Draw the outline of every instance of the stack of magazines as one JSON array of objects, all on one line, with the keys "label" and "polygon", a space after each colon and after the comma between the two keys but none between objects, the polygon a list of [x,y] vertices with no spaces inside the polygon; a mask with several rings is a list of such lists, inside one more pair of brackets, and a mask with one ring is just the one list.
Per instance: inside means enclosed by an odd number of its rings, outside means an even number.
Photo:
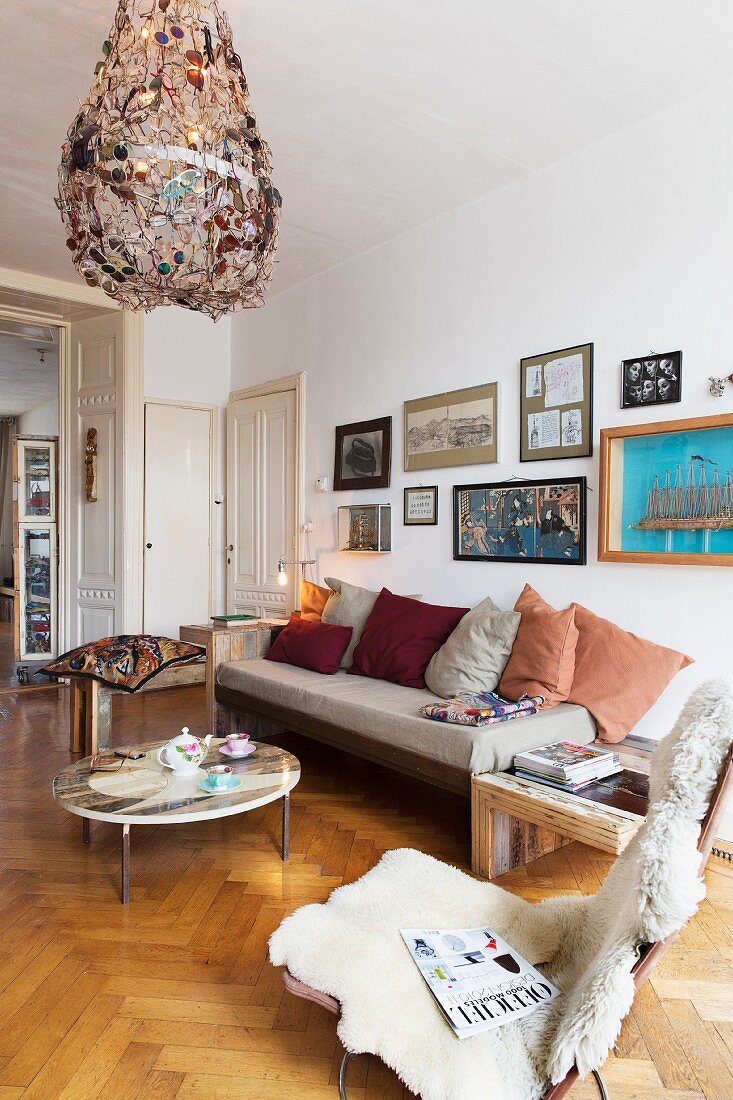
[{"label": "stack of magazines", "polygon": [[590,746],[578,745],[568,741],[561,741],[545,747],[517,754],[514,759],[514,771],[517,776],[550,785],[558,789],[573,793],[598,780],[622,771],[619,755],[611,751]]}]

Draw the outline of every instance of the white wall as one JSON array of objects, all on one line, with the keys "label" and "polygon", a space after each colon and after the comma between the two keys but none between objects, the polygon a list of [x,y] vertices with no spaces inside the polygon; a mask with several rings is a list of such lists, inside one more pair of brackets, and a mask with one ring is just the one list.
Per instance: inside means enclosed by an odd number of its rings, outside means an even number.
[{"label": "white wall", "polygon": [[[333,574],[377,589],[384,583],[399,592],[422,590],[428,600],[466,604],[490,594],[500,606],[511,607],[526,580],[559,608],[574,599],[647,638],[687,651],[698,662],[680,675],[638,730],[658,737],[666,733],[686,695],[703,676],[730,670],[733,571],[721,568],[597,564],[597,493],[589,493],[589,564],[585,567],[453,562],[451,555],[451,485],[476,480],[586,474],[594,491],[598,481],[598,459],[521,464],[518,460],[519,358],[588,341],[595,342],[595,437],[602,426],[733,411],[733,387],[721,402],[707,395],[708,374],[729,374],[733,366],[733,165],[730,140],[733,90],[732,82],[629,131],[595,145],[531,177],[422,226],[270,300],[264,310],[249,312],[232,320],[232,389],[305,369],[308,373],[307,511],[317,527],[312,542],[320,575]],[[392,501],[395,527],[395,552],[372,560],[335,553],[336,508],[351,501],[351,493],[315,495],[312,482],[321,473],[333,477],[334,425],[389,414],[394,418],[392,489],[355,495],[361,501]],[[411,474],[403,473],[402,401],[495,379],[499,382],[500,464]],[[684,352],[684,403],[641,412],[619,409],[619,362],[626,357],[679,348]],[[402,527],[402,487],[419,483],[440,485],[440,525],[434,529]],[[429,170],[460,172],[449,160]]]},{"label": "white wall", "polygon": [[59,434],[59,408],[58,397],[49,402],[20,415],[18,419],[17,434],[22,435],[44,435],[53,436]]},{"label": "white wall", "polygon": [[[226,317],[215,324],[205,316],[177,308],[160,308],[145,317],[145,396],[216,405],[219,409],[217,431],[218,441],[215,477],[216,499],[223,499],[225,491],[225,410],[230,390],[231,321]],[[216,505],[214,591],[216,611],[221,612],[225,609],[225,504]],[[171,486],[171,500],[179,492],[185,492],[185,485]]]}]

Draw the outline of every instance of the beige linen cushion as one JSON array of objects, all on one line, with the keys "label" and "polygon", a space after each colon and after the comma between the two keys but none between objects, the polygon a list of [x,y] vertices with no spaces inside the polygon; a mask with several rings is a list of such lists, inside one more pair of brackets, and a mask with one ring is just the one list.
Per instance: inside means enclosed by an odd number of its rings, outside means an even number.
[{"label": "beige linen cushion", "polygon": [[[324,577],[325,583],[332,590],[322,613],[322,622],[352,627],[351,641],[345,652],[341,662],[341,668],[349,668],[353,663],[353,652],[360,639],[365,624],[374,607],[379,593],[334,578]],[[414,595],[407,598],[421,599],[421,595]]]},{"label": "beige linen cushion", "polygon": [[486,598],[464,616],[442,647],[435,654],[429,663],[425,673],[426,684],[431,691],[442,698],[449,698],[461,692],[479,693],[495,690],[507,663],[518,631],[521,617],[520,612],[499,610],[490,598]]}]

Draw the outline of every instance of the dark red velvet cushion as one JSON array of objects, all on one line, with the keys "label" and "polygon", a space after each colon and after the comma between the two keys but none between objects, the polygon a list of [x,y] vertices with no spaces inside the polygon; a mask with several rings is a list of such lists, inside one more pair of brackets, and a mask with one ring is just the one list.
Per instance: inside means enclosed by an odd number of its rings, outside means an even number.
[{"label": "dark red velvet cushion", "polygon": [[266,659],[289,664],[326,674],[334,674],[338,671],[341,660],[349,644],[353,628],[338,625],[306,620],[294,615],[288,624],[280,633],[266,655]]},{"label": "dark red velvet cushion", "polygon": [[354,651],[352,673],[382,679],[406,686],[425,687],[424,672],[432,656],[443,644],[469,609],[429,604],[394,594],[383,588],[367,620],[360,640]]}]

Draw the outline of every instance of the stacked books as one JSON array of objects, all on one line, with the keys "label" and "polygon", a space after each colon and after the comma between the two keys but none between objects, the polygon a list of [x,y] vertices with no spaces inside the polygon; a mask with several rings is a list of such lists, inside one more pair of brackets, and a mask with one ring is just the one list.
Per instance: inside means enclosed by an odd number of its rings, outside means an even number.
[{"label": "stacked books", "polygon": [[545,747],[517,754],[514,759],[514,771],[517,776],[546,784],[571,793],[575,793],[591,783],[622,771],[619,755],[611,751],[590,746],[578,745],[568,741],[561,741]]}]

